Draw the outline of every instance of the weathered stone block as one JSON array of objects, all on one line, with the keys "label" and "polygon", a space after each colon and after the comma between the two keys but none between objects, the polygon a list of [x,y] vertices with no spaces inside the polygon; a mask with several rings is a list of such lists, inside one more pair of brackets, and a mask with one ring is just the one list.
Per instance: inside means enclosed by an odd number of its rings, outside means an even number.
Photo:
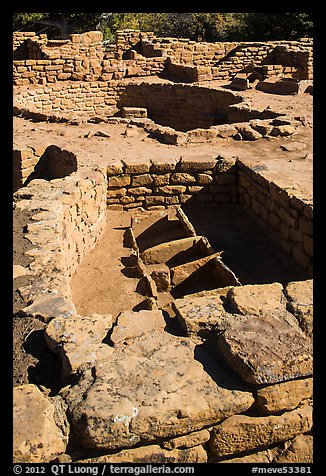
[{"label": "weathered stone block", "polygon": [[166,324],[161,310],[142,310],[137,312],[129,311],[124,311],[119,314],[116,324],[111,335],[111,340],[114,345],[122,344],[127,344],[129,340],[142,335],[149,331],[156,330],[163,331]]},{"label": "weathered stone block", "polygon": [[149,445],[142,447],[129,449],[125,449],[113,455],[107,455],[81,460],[78,462],[87,464],[98,463],[158,463],[160,464],[165,463],[176,463],[180,464],[187,463],[207,463],[207,454],[202,446],[196,446],[195,448],[183,449],[164,449],[157,445]]},{"label": "weathered stone block", "polygon": [[255,405],[264,415],[294,410],[303,400],[306,400],[312,397],[313,389],[313,378],[308,378],[306,379],[299,379],[264,387],[257,390],[257,395]]},{"label": "weathered stone block", "polygon": [[185,192],[186,192],[186,186],[182,185],[165,185],[167,186],[162,186],[157,188],[158,192],[161,193],[169,195],[181,194]]},{"label": "weathered stone block", "polygon": [[153,177],[149,174],[143,174],[141,175],[137,175],[132,177],[132,186],[140,186],[151,185],[153,182]]},{"label": "weathered stone block", "polygon": [[64,390],[64,397],[71,411],[71,423],[75,436],[81,445],[88,448],[116,449],[128,447],[132,445],[155,442],[161,439],[170,439],[200,430],[230,416],[246,410],[254,401],[251,392],[246,391],[215,362],[213,379],[204,369],[203,365],[194,358],[195,344],[184,338],[174,336],[160,330],[148,332],[141,336],[130,339],[128,345],[117,345],[112,359],[95,365],[95,371],[82,379],[78,384]]},{"label": "weathered stone block", "polygon": [[111,187],[124,187],[130,185],[131,181],[130,175],[125,175],[121,174],[123,175],[112,176],[108,177],[108,186]]},{"label": "weathered stone block", "polygon": [[66,406],[60,397],[50,398],[45,396],[35,385],[28,384],[20,386],[14,388],[13,393],[13,458],[14,462],[23,463],[45,463],[51,461],[57,456],[65,452],[68,441],[69,433],[69,424],[66,415]]},{"label": "weathered stone block", "polygon": [[170,178],[171,184],[187,184],[196,182],[196,178],[190,174],[186,173],[173,173]]},{"label": "weathered stone block", "polygon": [[295,329],[288,324],[272,317],[250,318],[229,328],[217,338],[217,348],[224,359],[245,381],[256,385],[277,383],[300,377],[308,377],[312,375],[312,348],[310,343],[301,331]]},{"label": "weathered stone block", "polygon": [[309,430],[312,425],[312,408],[309,403],[305,403],[298,408],[290,412],[286,412],[279,416],[253,417],[241,415],[234,415],[215,427],[211,432],[210,448],[216,456],[222,457],[243,452],[266,448],[282,441],[285,441]]},{"label": "weathered stone block", "polygon": [[198,155],[192,156],[182,157],[179,165],[180,171],[184,172],[193,171],[199,171],[213,169],[216,164],[216,159],[211,156],[207,155]]},{"label": "weathered stone block", "polygon": [[234,312],[244,314],[258,315],[265,314],[270,314],[276,311],[281,311],[285,310],[286,299],[283,293],[283,286],[279,283],[274,283],[270,284],[254,285],[246,285],[232,288],[228,293],[228,299]]}]

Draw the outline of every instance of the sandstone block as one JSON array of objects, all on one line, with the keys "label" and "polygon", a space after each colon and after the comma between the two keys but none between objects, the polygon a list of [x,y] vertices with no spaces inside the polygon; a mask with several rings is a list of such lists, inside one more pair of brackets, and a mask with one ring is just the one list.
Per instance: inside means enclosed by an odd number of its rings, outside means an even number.
[{"label": "sandstone block", "polygon": [[121,112],[122,117],[126,118],[137,117],[142,118],[146,118],[147,116],[147,110],[146,108],[128,107],[122,107]]},{"label": "sandstone block", "polygon": [[198,236],[194,237],[189,237],[160,244],[147,249],[139,255],[145,264],[158,264],[167,262],[176,255],[193,247],[197,243],[201,240],[202,236]]},{"label": "sandstone block", "polygon": [[170,174],[163,174],[161,175],[154,175],[153,178],[154,185],[159,186],[161,186],[168,185],[170,181]]},{"label": "sandstone block", "polygon": [[145,202],[147,206],[164,205],[166,202],[166,198],[168,198],[169,197],[160,196],[152,195],[154,196],[149,196],[145,197]]},{"label": "sandstone block", "polygon": [[171,281],[173,286],[176,286],[181,283],[185,280],[192,274],[210,261],[210,260],[215,258],[222,253],[216,253],[211,255],[205,256],[196,260],[190,261],[177,266],[171,268]]},{"label": "sandstone block", "polygon": [[[212,376],[205,371],[202,364],[194,358],[195,344],[184,338],[174,336],[166,332],[153,330],[131,339],[128,345],[118,344],[111,359],[95,364],[94,372],[86,374],[77,384],[61,391],[70,409],[73,431],[80,444],[88,448],[115,449],[124,448],[133,445],[155,442],[161,439],[170,439],[200,430],[230,416],[246,410],[254,401],[252,394],[247,391],[216,362]],[[201,358],[207,358],[204,349]]]},{"label": "sandstone block", "polygon": [[169,267],[164,264],[161,264],[157,265],[152,265],[147,268],[150,275],[156,284],[157,290],[161,292],[167,291],[170,287],[170,271]]},{"label": "sandstone block", "polygon": [[69,424],[66,415],[66,406],[60,397],[50,398],[45,396],[35,385],[28,384],[20,386],[14,388],[13,393],[13,458],[14,462],[23,463],[45,463],[50,461],[60,454],[65,452],[68,441],[69,431]]},{"label": "sandstone block", "polygon": [[242,320],[243,316],[233,315],[227,312],[224,307],[224,300],[229,288],[222,288],[201,293],[191,294],[179,299],[175,299],[172,306],[181,325],[189,336],[196,335],[206,337],[214,328],[217,332],[224,331],[230,325]]},{"label": "sandstone block", "polygon": [[108,186],[111,187],[124,187],[130,185],[131,181],[130,175],[118,175],[116,176],[112,176],[108,177]]},{"label": "sandstone block", "polygon": [[248,125],[247,124],[239,125],[238,124],[235,126],[236,128],[243,138],[250,140],[256,140],[262,138],[262,136],[259,132]]},{"label": "sandstone block", "polygon": [[197,174],[197,182],[202,185],[206,185],[211,183],[213,181],[213,177],[210,175],[204,173],[201,173]]},{"label": "sandstone block", "polygon": [[291,125],[282,125],[273,127],[270,133],[271,136],[287,136],[291,135],[295,132],[295,128]]},{"label": "sandstone block", "polygon": [[309,435],[302,434],[297,436],[296,436],[285,450],[281,452],[273,459],[273,463],[313,463],[313,437]]},{"label": "sandstone block", "polygon": [[129,188],[128,190],[128,194],[136,196],[137,196],[139,200],[141,196],[144,196],[152,194],[152,189],[146,187],[140,186],[139,187]]},{"label": "sandstone block", "polygon": [[158,158],[152,158],[151,161],[151,169],[150,167],[151,172],[156,173],[165,173],[170,172],[175,170],[177,163],[178,163],[176,159],[168,158],[162,158],[156,157]]},{"label": "sandstone block", "polygon": [[239,415],[234,415],[215,427],[211,432],[210,448],[216,456],[221,457],[247,451],[266,448],[279,442],[288,440],[309,430],[312,425],[312,408],[309,403],[305,403],[298,408],[290,412],[286,412],[278,416],[254,417]]},{"label": "sandstone block", "polygon": [[31,304],[20,311],[21,315],[26,315],[41,319],[44,322],[48,322],[54,318],[61,317],[70,317],[76,315],[76,311],[75,307],[71,301],[61,296],[56,296],[50,295],[42,297],[44,296],[38,298]]},{"label": "sandstone block", "polygon": [[150,162],[146,162],[142,163],[138,161],[127,158],[122,160],[122,162],[124,165],[124,173],[128,173],[141,174],[148,173],[150,169]]},{"label": "sandstone block", "polygon": [[295,315],[299,322],[301,328],[309,338],[312,338],[313,332],[313,280],[304,280],[306,281],[292,282],[288,283],[285,289],[286,295],[288,300],[287,304],[287,308],[291,313]]},{"label": "sandstone block", "polygon": [[250,314],[255,315],[270,314],[278,310],[281,311],[285,310],[286,299],[283,293],[283,286],[279,283],[274,283],[270,284],[254,285],[246,285],[232,288],[227,295],[234,312],[242,314]]},{"label": "sandstone block", "polygon": [[170,450],[162,448],[158,445],[150,445],[148,446],[123,450],[116,454],[100,456],[95,458],[91,458],[78,461],[80,463],[126,463],[176,463],[180,464],[187,463],[203,463],[207,462],[207,456],[206,452],[202,446],[198,446],[194,448],[184,449],[179,450],[179,449]]},{"label": "sandstone block", "polygon": [[153,183],[153,179],[151,175],[149,174],[144,174],[140,175],[137,175],[132,177],[132,186],[143,186],[150,185]]},{"label": "sandstone block", "polygon": [[173,173],[175,174],[171,174],[171,176],[170,180],[172,184],[185,184],[192,183],[196,182],[196,181],[195,177],[189,174],[185,173]]},{"label": "sandstone block", "polygon": [[74,318],[60,318],[54,319],[50,322],[45,331],[45,337],[48,347],[55,353],[60,346],[68,343],[86,346],[97,341],[99,343],[106,337],[107,333],[112,327],[112,315],[100,315],[95,313],[86,317],[77,316]]},{"label": "sandstone block", "polygon": [[167,186],[162,186],[157,188],[158,192],[161,193],[169,195],[181,194],[185,192],[186,192],[186,186],[182,185],[165,185]]},{"label": "sandstone block", "polygon": [[184,172],[193,171],[201,171],[206,170],[213,169],[216,164],[216,158],[208,155],[196,155],[194,156],[190,156],[182,157],[179,165],[180,171]]},{"label": "sandstone block", "polygon": [[213,129],[218,137],[224,138],[233,137],[238,133],[237,129],[231,124],[220,124],[222,125],[212,126],[211,125],[211,129]]},{"label": "sandstone block", "polygon": [[210,433],[208,429],[205,429],[195,432],[169,440],[162,442],[161,447],[171,450],[176,449],[182,449],[196,447],[205,443],[210,439]]},{"label": "sandstone block", "polygon": [[303,401],[312,397],[313,387],[313,378],[308,378],[306,379],[299,379],[264,387],[257,390],[257,395],[255,405],[263,414],[270,414],[293,410]]},{"label": "sandstone block", "polygon": [[164,331],[163,330],[165,326],[165,321],[161,310],[143,310],[138,312],[128,311],[124,311],[118,315],[116,324],[111,335],[111,339],[115,346],[122,343],[126,345],[130,339],[140,336],[149,331],[156,330]]},{"label": "sandstone block", "polygon": [[245,381],[256,385],[277,383],[300,377],[308,377],[312,375],[312,346],[302,332],[285,322],[269,316],[262,316],[257,318],[253,317],[236,324],[231,328],[227,328],[225,332],[218,337],[217,342],[218,350],[225,360]]}]

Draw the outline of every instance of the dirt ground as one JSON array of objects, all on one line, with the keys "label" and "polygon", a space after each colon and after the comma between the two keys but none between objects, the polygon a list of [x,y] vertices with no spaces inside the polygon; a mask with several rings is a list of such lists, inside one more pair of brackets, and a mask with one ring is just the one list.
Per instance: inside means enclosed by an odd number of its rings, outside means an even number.
[{"label": "dirt ground", "polygon": [[[306,125],[301,127],[294,136],[281,138],[264,138],[257,141],[238,141],[231,139],[218,139],[215,144],[167,145],[150,138],[143,129],[122,124],[98,124],[84,123],[77,126],[60,123],[35,122],[19,117],[13,118],[14,143],[20,146],[45,147],[52,144],[71,150],[78,150],[78,165],[86,165],[90,163],[105,164],[109,162],[118,162],[122,159],[129,158],[143,162],[153,157],[165,160],[189,156],[208,154],[213,156],[224,155],[241,157],[245,161],[257,164],[262,167],[262,173],[272,180],[308,201],[312,201],[313,169],[312,153],[313,149],[313,97],[308,94],[293,96],[278,96],[251,89],[241,93],[252,106],[259,109],[268,107],[302,118]],[[110,214],[107,228],[98,246],[85,258],[71,281],[73,297],[77,310],[82,316],[92,312],[111,313],[115,318],[125,305],[129,309],[140,304],[144,298],[137,288],[139,281],[125,265],[124,261],[130,254],[131,250],[123,244],[124,227],[129,225],[121,215]],[[25,276],[14,279],[13,312],[14,338],[13,351],[14,373],[13,377],[14,385],[31,382],[43,385],[53,391],[60,386],[58,374],[60,370],[55,356],[46,348],[43,335],[44,324],[36,319],[20,317],[16,312],[26,305],[17,290],[20,286],[27,285],[32,278]],[[23,237],[23,229],[31,217],[27,214],[14,209],[14,264],[28,266],[29,258],[23,253],[32,246]],[[203,86],[214,87],[226,85],[220,82],[204,82]],[[91,134],[97,131],[106,132],[111,137],[101,137]],[[254,267],[254,261],[248,255],[243,257],[243,263],[251,263]],[[296,144],[293,150],[284,150],[284,146]],[[152,78],[147,81],[163,81],[157,78]],[[242,251],[238,249],[239,257]]]},{"label": "dirt ground", "polygon": [[139,278],[133,269],[128,266],[128,259],[133,250],[125,244],[124,236],[126,227],[130,226],[130,214],[111,211],[107,216],[107,223],[105,231],[99,243],[83,260],[71,280],[72,298],[77,310],[80,315],[87,315],[92,313],[111,314],[114,320],[122,310],[130,310],[141,303],[145,298],[139,291]]}]

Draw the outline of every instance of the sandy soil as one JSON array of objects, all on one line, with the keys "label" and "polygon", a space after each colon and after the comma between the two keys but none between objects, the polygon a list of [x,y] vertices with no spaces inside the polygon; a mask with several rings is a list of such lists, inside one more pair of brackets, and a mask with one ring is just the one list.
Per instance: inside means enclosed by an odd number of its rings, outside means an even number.
[{"label": "sandy soil", "polygon": [[124,235],[126,226],[130,226],[130,214],[111,211],[107,216],[107,223],[105,231],[99,243],[84,259],[71,279],[72,298],[78,313],[82,315],[87,315],[92,313],[111,314],[114,319],[124,310],[130,310],[141,303],[145,298],[139,291],[139,279],[132,268],[126,266],[127,258],[131,255],[132,249],[125,245]]}]

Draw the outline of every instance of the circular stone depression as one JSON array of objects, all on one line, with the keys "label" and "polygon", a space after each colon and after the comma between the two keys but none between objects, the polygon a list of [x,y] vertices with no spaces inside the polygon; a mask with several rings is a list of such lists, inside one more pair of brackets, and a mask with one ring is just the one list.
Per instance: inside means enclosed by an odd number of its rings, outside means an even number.
[{"label": "circular stone depression", "polygon": [[241,95],[221,89],[215,89],[199,86],[180,83],[178,84],[150,84],[145,82],[140,84],[135,84],[119,85],[118,89],[119,93],[119,98],[117,102],[117,106],[120,110],[123,107],[139,107],[147,109],[148,117],[158,124],[171,127],[177,131],[186,132],[198,128],[208,128],[215,125],[229,123],[229,106],[240,103],[244,100]]}]

